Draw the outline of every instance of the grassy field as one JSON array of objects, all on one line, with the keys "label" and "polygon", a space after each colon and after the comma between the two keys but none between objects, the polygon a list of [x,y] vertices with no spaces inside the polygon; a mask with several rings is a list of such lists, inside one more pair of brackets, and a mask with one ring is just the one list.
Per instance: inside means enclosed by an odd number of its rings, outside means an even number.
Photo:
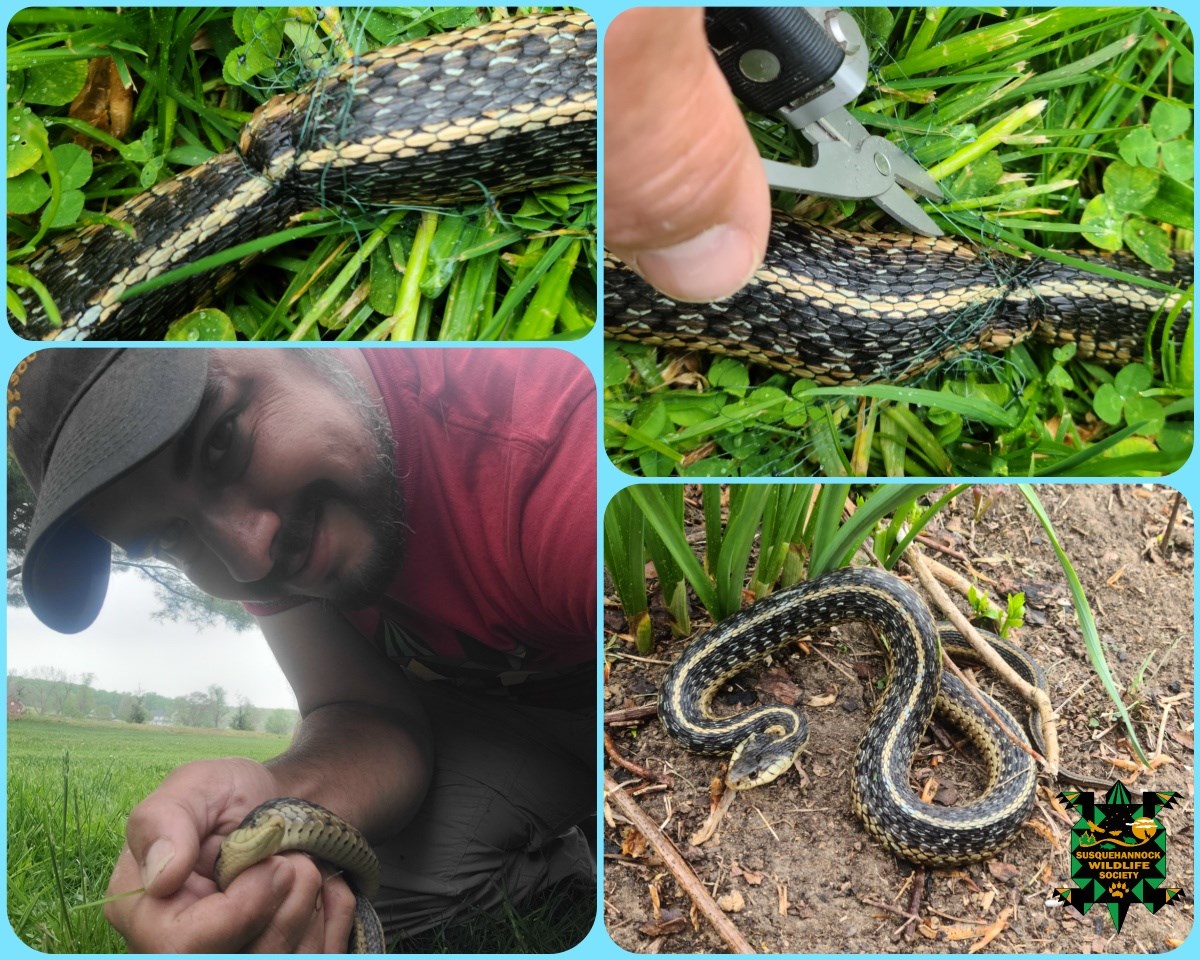
[{"label": "grassy field", "polygon": [[72,908],[96,901],[104,895],[111,869],[123,844],[124,823],[129,811],[177,765],[191,760],[236,755],[264,761],[286,749],[288,737],[242,732],[19,718],[8,725],[8,907],[13,930],[28,945],[41,952],[124,953],[124,942],[105,921],[100,907]]},{"label": "grassy field", "polygon": [[[197,759],[236,756],[266,761],[288,746],[288,737],[254,733],[43,719],[22,719],[8,723],[8,906],[11,925],[20,939],[38,951],[50,953],[124,953],[125,943],[107,923],[99,906],[86,906],[103,898],[112,868],[123,845],[126,815],[178,764]],[[521,910],[471,919],[394,946],[408,952],[492,953],[557,952],[573,946],[590,929],[595,911],[594,895],[570,888],[551,892]]]}]

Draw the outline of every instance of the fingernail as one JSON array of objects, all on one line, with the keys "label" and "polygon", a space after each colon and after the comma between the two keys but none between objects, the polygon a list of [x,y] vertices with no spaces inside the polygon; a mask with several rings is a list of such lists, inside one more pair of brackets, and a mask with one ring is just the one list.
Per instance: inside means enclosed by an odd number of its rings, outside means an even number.
[{"label": "fingernail", "polygon": [[750,235],[740,227],[732,224],[720,224],[674,246],[638,254],[634,266],[638,273],[651,284],[672,298],[688,302],[710,302],[728,297],[740,289],[753,275],[758,266],[758,254]]},{"label": "fingernail", "polygon": [[161,838],[153,843],[147,853],[143,867],[143,877],[144,887],[148,889],[156,878],[161,874],[174,857],[175,851],[173,844],[169,839]]}]

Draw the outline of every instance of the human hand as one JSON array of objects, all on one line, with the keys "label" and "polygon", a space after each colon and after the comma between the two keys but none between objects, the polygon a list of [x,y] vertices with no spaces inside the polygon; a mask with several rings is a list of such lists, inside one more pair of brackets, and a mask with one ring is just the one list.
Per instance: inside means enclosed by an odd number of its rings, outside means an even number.
[{"label": "human hand", "polygon": [[608,28],[605,46],[605,242],[609,250],[661,291],[675,299],[707,303],[733,294],[750,279],[764,257],[770,221],[769,192],[761,162],[742,116],[706,42],[702,8],[640,8],[623,12]]},{"label": "human hand", "polygon": [[341,879],[324,880],[315,864],[304,854],[275,855],[246,870],[221,893],[211,875],[220,843],[255,805],[279,795],[280,789],[267,768],[253,761],[233,759],[195,762],[176,769],[131,813],[126,830],[127,843],[116,863],[107,893],[112,897],[144,886],[144,893],[113,900],[105,906],[105,915],[127,942],[132,952],[345,952],[353,916],[354,896]]}]

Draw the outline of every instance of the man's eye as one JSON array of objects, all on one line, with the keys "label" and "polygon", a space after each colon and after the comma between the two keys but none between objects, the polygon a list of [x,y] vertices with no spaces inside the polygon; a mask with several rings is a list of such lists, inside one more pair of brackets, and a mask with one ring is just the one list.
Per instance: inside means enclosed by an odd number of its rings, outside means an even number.
[{"label": "man's eye", "polygon": [[236,420],[235,416],[228,416],[223,418],[215,424],[207,436],[203,452],[203,456],[206,466],[211,467],[219,466],[234,445]]}]

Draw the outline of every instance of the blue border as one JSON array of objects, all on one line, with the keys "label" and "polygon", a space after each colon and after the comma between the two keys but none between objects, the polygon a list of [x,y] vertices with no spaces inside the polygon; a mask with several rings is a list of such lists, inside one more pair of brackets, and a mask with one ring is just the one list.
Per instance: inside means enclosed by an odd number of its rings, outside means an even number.
[{"label": "blue border", "polygon": [[[633,478],[615,468],[608,459],[602,447],[603,429],[602,404],[598,403],[597,427],[598,445],[598,464],[597,545],[601,543],[601,519],[604,507],[616,492],[634,482]],[[597,922],[583,942],[565,954],[572,960],[617,960],[628,955],[611,941],[603,927],[603,898],[598,903]],[[572,352],[590,367],[600,393],[603,380],[603,349],[602,334],[599,326],[580,341],[555,343],[551,346]],[[5,322],[0,331],[0,369],[10,371],[31,351],[34,345],[18,337]],[[582,5],[593,15],[602,32],[622,10],[638,5],[616,0],[593,0]],[[1169,477],[1169,483],[1183,492],[1191,503],[1196,503],[1199,484],[1194,455],[1182,469]],[[6,917],[0,928],[0,957],[30,957],[39,955],[17,938],[8,925]],[[1200,0],[1184,0],[1174,7],[1193,24],[1197,22],[1196,11],[1200,6]],[[7,790],[0,799],[0,828],[7,838]],[[23,6],[4,1],[0,6],[5,22]],[[1181,949],[1183,957],[1193,955],[1196,939],[1193,933]],[[1194,872],[1186,891],[1188,902],[1197,890],[1197,876]],[[7,904],[7,870],[0,880],[0,895]],[[513,344],[468,344],[461,348],[513,347]],[[1098,4],[1094,1],[1065,0],[1065,4],[1081,6]],[[597,637],[597,657],[603,658],[603,637]],[[602,714],[603,706],[601,692],[597,689],[597,714]],[[596,753],[598,772],[603,759],[598,738]],[[603,123],[599,130],[599,155],[603,156]],[[600,88],[603,92],[604,59],[600,63]],[[599,774],[597,780],[597,800],[602,800]],[[61,345],[52,349],[80,349],[80,346]],[[1055,480],[1054,483],[1089,482],[1084,480]],[[0,754],[6,765],[6,738]],[[980,482],[997,483],[996,478],[979,478]],[[405,349],[422,349],[422,344],[399,347]],[[178,6],[198,5],[188,0],[182,0]],[[603,609],[598,608],[598,623],[603,623]],[[1113,946],[1120,946],[1122,936],[1118,934]],[[769,480],[749,479],[744,482],[774,482]],[[178,345],[175,349],[191,349],[189,345]],[[1184,802],[1192,802],[1195,795],[1195,781],[1192,796]],[[601,91],[601,115],[603,115],[603,95]],[[655,5],[670,6],[681,4],[662,3]],[[601,573],[599,595],[603,594]],[[1185,904],[1173,909],[1190,909]],[[1111,956],[1132,956],[1114,952]],[[137,3],[124,6],[141,6],[149,4]],[[729,5],[745,5],[736,0]],[[684,482],[680,480],[664,480],[663,482]],[[870,2],[860,5],[882,5]],[[603,229],[603,214],[599,228]]]}]

